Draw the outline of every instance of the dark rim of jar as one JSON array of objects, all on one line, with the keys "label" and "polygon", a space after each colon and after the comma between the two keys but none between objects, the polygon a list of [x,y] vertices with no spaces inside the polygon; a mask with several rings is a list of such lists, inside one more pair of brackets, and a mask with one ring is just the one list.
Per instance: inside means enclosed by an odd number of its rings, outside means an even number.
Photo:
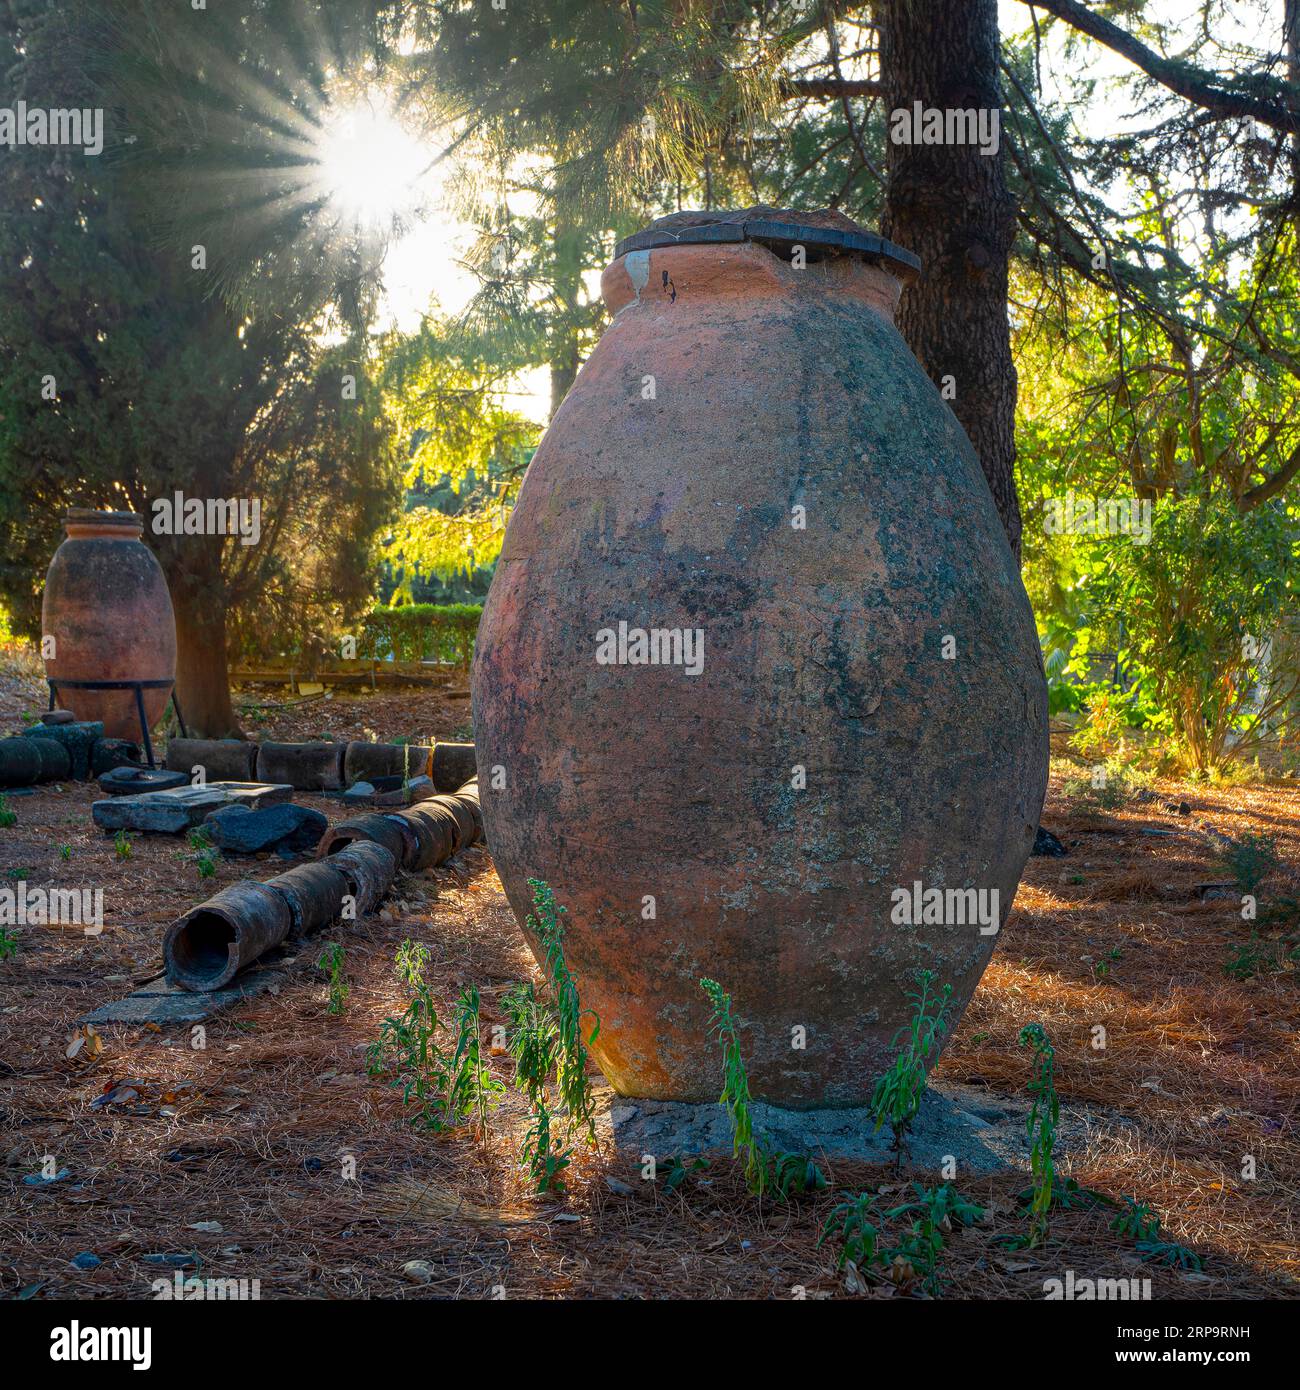
[{"label": "dark rim of jar", "polygon": [[788,253],[794,245],[804,245],[813,261],[829,253],[847,254],[882,267],[905,283],[914,280],[922,267],[917,256],[874,233],[762,218],[741,220],[718,220],[674,227],[651,227],[624,238],[615,246],[615,260],[630,252],[693,244],[713,244],[752,241]]},{"label": "dark rim of jar", "polygon": [[127,511],[98,510],[91,508],[72,508],[66,513],[65,525],[84,526],[88,525],[143,530],[143,517],[139,514]]}]

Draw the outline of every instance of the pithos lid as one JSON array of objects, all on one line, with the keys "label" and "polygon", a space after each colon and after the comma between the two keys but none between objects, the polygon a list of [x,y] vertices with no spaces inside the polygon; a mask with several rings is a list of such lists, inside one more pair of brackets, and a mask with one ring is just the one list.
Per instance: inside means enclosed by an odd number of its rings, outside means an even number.
[{"label": "pithos lid", "polygon": [[753,241],[785,252],[797,244],[805,247],[810,261],[834,254],[850,255],[883,267],[905,283],[915,279],[921,268],[920,258],[863,227],[836,210],[775,209],[762,204],[745,209],[681,212],[657,219],[645,229],[620,240],[615,249],[615,259],[629,252],[687,244]]}]

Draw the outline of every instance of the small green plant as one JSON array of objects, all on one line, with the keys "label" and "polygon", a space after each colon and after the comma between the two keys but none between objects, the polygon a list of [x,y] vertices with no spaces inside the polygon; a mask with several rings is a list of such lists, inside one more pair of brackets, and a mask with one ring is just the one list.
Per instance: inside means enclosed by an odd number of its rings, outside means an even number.
[{"label": "small green plant", "polygon": [[133,848],[131,839],[125,830],[119,829],[114,838],[114,850],[117,858],[124,861],[132,858]]},{"label": "small green plant", "polygon": [[422,944],[406,939],[397,950],[395,960],[395,969],[399,979],[410,988],[415,989],[421,984],[429,959],[429,950]]},{"label": "small green plant", "polygon": [[544,1101],[535,1104],[534,1123],[527,1133],[521,1153],[521,1160],[527,1168],[538,1192],[562,1193],[564,1189],[563,1170],[569,1166],[571,1150],[557,1145],[553,1139],[550,1113]]},{"label": "small green plant", "polygon": [[407,941],[397,952],[396,963],[398,972],[413,991],[407,1009],[398,1017],[387,1017],[381,1025],[379,1037],[367,1049],[367,1069],[373,1077],[392,1070],[391,1086],[401,1090],[404,1105],[412,1108],[410,1124],[439,1132],[447,1126],[446,1097],[449,1081],[449,1063],[435,1039],[441,1023],[422,971],[427,952]]},{"label": "small green plant", "polygon": [[1202,1258],[1195,1252],[1176,1242],[1165,1241],[1156,1237],[1138,1239],[1135,1244],[1140,1258],[1145,1262],[1199,1272],[1203,1267]]},{"label": "small green plant", "polygon": [[208,848],[201,851],[195,856],[195,863],[199,878],[204,879],[215,876],[217,869],[217,858],[215,849]]},{"label": "small green plant", "polygon": [[1226,870],[1231,873],[1242,894],[1254,894],[1259,886],[1280,864],[1275,835],[1267,834],[1245,833],[1222,854],[1222,861]]},{"label": "small green plant", "polygon": [[473,1116],[480,1138],[487,1135],[489,1110],[499,1103],[497,1098],[504,1088],[483,1061],[481,1042],[480,994],[477,985],[465,988],[456,1005],[457,1039],[448,1070],[447,1111],[455,1119]]},{"label": "small green plant", "polygon": [[[576,978],[568,970],[563,947],[563,926],[560,919],[568,910],[557,904],[551,887],[541,880],[529,879],[535,913],[528,915],[526,925],[542,944],[546,970],[554,1002],[557,1033],[557,1079],[559,1096],[567,1112],[570,1133],[579,1126],[586,1126],[589,1142],[595,1144],[594,1099],[588,1073],[588,1045],[599,1036],[600,1020],[592,1011],[582,1009]],[[593,1022],[586,1042],[582,1037],[582,1020],[589,1016]]]},{"label": "small green plant", "polygon": [[744,1156],[744,1173],[747,1185],[754,1195],[761,1196],[769,1184],[769,1167],[767,1157],[753,1133],[749,1084],[731,1008],[731,998],[716,981],[702,977],[700,986],[712,1004],[711,1027],[717,1036],[723,1052],[723,1087],[719,1102],[726,1108],[732,1127],[734,1156]]},{"label": "small green plant", "polygon": [[8,927],[0,926],[0,961],[11,958],[17,955],[19,948],[19,937],[9,932]]},{"label": "small green plant", "polygon": [[[841,1269],[850,1262],[861,1275],[875,1268],[894,1271],[900,1282],[917,1277],[930,1294],[940,1292],[939,1264],[946,1238],[956,1227],[965,1228],[984,1219],[984,1209],[964,1198],[950,1182],[933,1189],[914,1181],[911,1200],[884,1212],[878,1210],[879,1195],[865,1193],[845,1200],[833,1208],[820,1234],[818,1245],[835,1236],[842,1243],[836,1267]],[[910,1223],[895,1244],[885,1238],[884,1227],[902,1221]]]},{"label": "small green plant", "polygon": [[687,1165],[679,1155],[673,1155],[664,1161],[663,1178],[665,1191],[671,1191],[680,1185],[690,1173],[708,1170],[709,1164],[707,1159],[697,1156]]},{"label": "small green plant", "polygon": [[555,1063],[558,1044],[558,1027],[553,1011],[539,1001],[532,983],[526,982],[516,986],[503,997],[502,1005],[509,1021],[508,1049],[515,1065],[515,1086],[524,1091],[534,1108],[544,1099],[546,1086]]},{"label": "small green plant", "polygon": [[199,851],[203,850],[214,844],[206,827],[198,826],[190,829],[187,837],[190,848]]},{"label": "small green plant", "polygon": [[1067,778],[1063,785],[1063,794],[1070,800],[1089,810],[1116,810],[1131,802],[1143,799],[1149,794],[1152,777],[1133,766],[1117,759],[1111,759],[1094,767],[1088,775]]},{"label": "small green plant", "polygon": [[61,859],[66,862],[71,860],[73,852],[71,845],[65,844],[60,846],[58,852]]},{"label": "small green plant", "polygon": [[819,1246],[832,1237],[838,1238],[841,1246],[836,1266],[840,1270],[850,1261],[858,1271],[865,1272],[873,1265],[886,1266],[887,1262],[881,1249],[876,1206],[878,1195],[865,1193],[847,1199],[834,1207],[823,1226],[818,1242]]},{"label": "small green plant", "polygon": [[911,1024],[895,1036],[894,1045],[906,1040],[891,1066],[877,1082],[871,1100],[877,1134],[888,1120],[892,1130],[894,1147],[901,1163],[905,1137],[918,1111],[925,1090],[929,1059],[947,1031],[946,1014],[952,991],[951,985],[944,985],[936,997],[930,992],[935,976],[927,969],[916,971],[917,989],[907,995],[914,1005]]},{"label": "small green plant", "polygon": [[712,1005],[711,1027],[717,1036],[723,1052],[723,1089],[719,1102],[726,1108],[732,1127],[734,1156],[744,1157],[744,1173],[748,1189],[757,1197],[770,1190],[783,1201],[796,1193],[825,1188],[826,1180],[817,1164],[806,1156],[770,1150],[754,1135],[751,1110],[752,1098],[735,1022],[731,1010],[731,996],[715,981],[703,977],[699,984]]},{"label": "small green plant", "polygon": [[10,828],[17,822],[17,814],[10,808],[7,795],[0,793],[0,828]]},{"label": "small green plant", "polygon": [[1122,959],[1122,947],[1112,947],[1093,965],[1093,976],[1099,981],[1106,979],[1109,975],[1113,966]]},{"label": "small green plant", "polygon": [[945,1237],[956,1226],[967,1227],[983,1219],[984,1209],[966,1199],[948,1182],[937,1188],[925,1188],[915,1181],[912,1185],[915,1195],[913,1200],[887,1212],[886,1219],[890,1221],[912,1218],[910,1227],[898,1245],[886,1252],[890,1262],[901,1261],[911,1266],[929,1293],[936,1294],[940,1291],[939,1262],[945,1243]]},{"label": "small green plant", "polygon": [[1110,1229],[1117,1234],[1140,1241],[1153,1241],[1158,1237],[1160,1226],[1159,1219],[1147,1204],[1125,1195],[1121,1199],[1119,1211],[1110,1223]]},{"label": "small green plant", "polygon": [[329,992],[328,1013],[332,1016],[340,1016],[344,1011],[349,991],[349,986],[344,974],[345,962],[345,949],[339,942],[328,942],[325,946],[317,962],[318,967],[327,973],[329,980]]},{"label": "small green plant", "polygon": [[827,1185],[825,1175],[814,1160],[804,1155],[778,1151],[768,1155],[771,1186],[780,1200],[787,1201],[792,1194],[826,1189]]},{"label": "small green plant", "polygon": [[1033,1184],[1030,1206],[1030,1228],[1026,1243],[1031,1248],[1046,1240],[1055,1187],[1054,1149],[1057,1126],[1059,1122],[1059,1100],[1054,1083],[1054,1049],[1041,1025],[1034,1022],[1021,1029],[1017,1044],[1033,1048],[1033,1073],[1028,1085],[1033,1101],[1027,1123]]}]

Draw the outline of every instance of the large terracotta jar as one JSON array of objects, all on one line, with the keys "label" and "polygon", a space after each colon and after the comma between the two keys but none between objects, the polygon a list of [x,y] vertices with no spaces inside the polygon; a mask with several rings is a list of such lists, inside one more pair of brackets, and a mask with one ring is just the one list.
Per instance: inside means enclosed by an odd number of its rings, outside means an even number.
[{"label": "large terracotta jar", "polygon": [[536,877],[568,907],[566,951],[585,1004],[601,1017],[595,1057],[620,1094],[716,1101],[722,1072],[700,976],[716,978],[732,995],[755,1096],[791,1108],[864,1104],[894,1054],[919,968],[952,986],[954,1023],[974,991],[1004,924],[1039,821],[1049,763],[1046,690],[1033,615],[977,459],[957,420],[904,344],[891,316],[915,260],[835,213],[749,212],[670,216],[623,244],[602,282],[611,322],[548,429],[521,488],[479,630],[472,691],[486,836],[510,901],[522,923]]},{"label": "large terracotta jar", "polygon": [[[166,580],[156,557],[142,542],[143,519],[136,513],[72,509],[65,520],[67,537],[57,550],[48,569],[42,607],[42,636],[54,639],[54,655],[45,661],[47,677],[84,681],[166,681],[174,679],[176,656],[174,616]],[[57,690],[57,702],[84,720],[103,720],[106,736],[140,740],[140,725],[133,690],[91,690],[61,685]],[[144,690],[145,713],[151,727],[159,720],[172,693],[169,686]]]}]

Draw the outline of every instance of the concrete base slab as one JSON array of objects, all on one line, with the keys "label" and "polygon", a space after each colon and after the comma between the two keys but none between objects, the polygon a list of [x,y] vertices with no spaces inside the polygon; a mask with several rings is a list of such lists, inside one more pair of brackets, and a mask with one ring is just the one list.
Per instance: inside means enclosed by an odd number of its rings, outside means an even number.
[{"label": "concrete base slab", "polygon": [[102,1005],[78,1020],[82,1024],[118,1022],[141,1024],[152,1022],[161,1025],[199,1022],[245,999],[262,993],[284,982],[284,972],[279,970],[252,971],[227,988],[209,992],[192,992],[171,986],[162,974],[124,998]]},{"label": "concrete base slab", "polygon": [[[1029,1169],[1029,1144],[1026,1128],[1030,1107],[1029,1097],[1007,1097],[976,1087],[940,1083],[929,1086],[910,1134],[902,1168],[939,1175],[951,1158],[956,1160],[956,1175]],[[661,1160],[676,1155],[726,1156],[733,1150],[730,1124],[723,1106],[625,1098],[607,1093],[607,1117],[616,1150],[639,1159],[648,1153]],[[773,1148],[818,1158],[851,1160],[871,1164],[895,1164],[896,1157],[888,1127],[873,1135],[874,1118],[866,1108],[793,1111],[757,1103],[752,1108],[755,1132]],[[1090,1135],[1100,1129],[1129,1124],[1124,1118],[1062,1105],[1055,1152],[1057,1157],[1084,1149]]]}]

